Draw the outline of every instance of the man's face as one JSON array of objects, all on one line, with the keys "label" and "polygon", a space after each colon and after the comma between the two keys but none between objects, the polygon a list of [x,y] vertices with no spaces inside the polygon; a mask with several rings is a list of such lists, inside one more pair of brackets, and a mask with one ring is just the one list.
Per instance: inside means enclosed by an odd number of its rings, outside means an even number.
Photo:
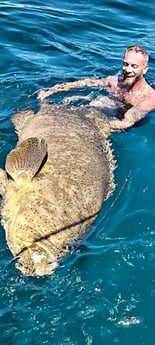
[{"label": "man's face", "polygon": [[146,72],[148,68],[148,67],[143,56],[140,52],[136,53],[132,51],[130,51],[125,53],[124,57],[122,70],[123,72],[124,81],[124,85],[128,87],[132,87],[137,81],[141,79]]}]

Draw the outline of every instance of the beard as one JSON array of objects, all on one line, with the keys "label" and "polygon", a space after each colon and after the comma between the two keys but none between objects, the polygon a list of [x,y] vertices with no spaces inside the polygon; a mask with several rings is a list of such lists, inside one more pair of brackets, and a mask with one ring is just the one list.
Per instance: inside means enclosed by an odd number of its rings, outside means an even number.
[{"label": "beard", "polygon": [[123,77],[124,85],[125,86],[129,88],[133,86],[140,78],[138,75],[136,78],[136,75],[132,75],[125,73],[123,73]]}]

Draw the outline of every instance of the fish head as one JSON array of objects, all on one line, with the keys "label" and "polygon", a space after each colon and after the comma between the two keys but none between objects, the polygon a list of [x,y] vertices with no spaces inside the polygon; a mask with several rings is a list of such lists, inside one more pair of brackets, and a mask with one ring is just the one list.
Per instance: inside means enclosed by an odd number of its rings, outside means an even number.
[{"label": "fish head", "polygon": [[44,249],[38,250],[37,246],[32,246],[32,248],[24,249],[23,251],[17,258],[16,268],[20,270],[24,276],[35,276],[33,277],[40,276],[49,275],[53,274],[55,270],[58,266],[58,262],[55,256],[51,253],[47,253]]}]

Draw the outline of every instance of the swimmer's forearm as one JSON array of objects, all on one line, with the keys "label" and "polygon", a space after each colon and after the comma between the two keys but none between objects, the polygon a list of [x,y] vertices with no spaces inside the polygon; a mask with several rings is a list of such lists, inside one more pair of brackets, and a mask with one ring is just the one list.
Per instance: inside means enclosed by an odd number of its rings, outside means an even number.
[{"label": "swimmer's forearm", "polygon": [[131,127],[138,121],[142,119],[147,113],[146,109],[143,108],[145,107],[141,105],[137,105],[132,107],[124,114],[124,119],[122,120],[118,120],[117,118],[109,120],[109,124],[111,129],[114,130],[124,130]]},{"label": "swimmer's forearm", "polygon": [[47,89],[43,89],[38,92],[38,98],[41,100],[53,94],[58,92],[69,91],[75,88],[78,88],[86,86],[90,87],[99,86],[104,86],[104,83],[106,86],[106,78],[99,79],[95,78],[85,78],[87,79],[83,79],[72,82],[57,84],[52,87]]},{"label": "swimmer's forearm", "polygon": [[131,122],[124,119],[123,120],[113,119],[109,121],[109,125],[111,130],[116,131],[124,130],[131,127],[134,124],[132,123]]}]

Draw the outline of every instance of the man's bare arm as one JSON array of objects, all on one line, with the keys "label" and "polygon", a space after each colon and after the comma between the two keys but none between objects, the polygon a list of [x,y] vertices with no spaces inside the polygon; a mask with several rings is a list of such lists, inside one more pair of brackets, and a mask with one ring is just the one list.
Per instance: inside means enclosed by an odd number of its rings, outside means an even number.
[{"label": "man's bare arm", "polygon": [[74,88],[78,88],[86,86],[91,87],[107,87],[110,81],[110,77],[106,77],[108,78],[99,78],[101,79],[95,78],[88,78],[79,80],[72,82],[57,84],[50,88],[46,89],[41,89],[38,93],[38,97],[41,101],[42,100],[51,95],[55,93],[65,91],[69,91],[73,89]]},{"label": "man's bare arm", "polygon": [[137,105],[132,107],[125,113],[123,120],[116,119],[111,119],[109,122],[110,128],[115,131],[125,130],[126,129],[131,127],[138,121],[145,117],[145,115],[149,112],[141,105]]}]

